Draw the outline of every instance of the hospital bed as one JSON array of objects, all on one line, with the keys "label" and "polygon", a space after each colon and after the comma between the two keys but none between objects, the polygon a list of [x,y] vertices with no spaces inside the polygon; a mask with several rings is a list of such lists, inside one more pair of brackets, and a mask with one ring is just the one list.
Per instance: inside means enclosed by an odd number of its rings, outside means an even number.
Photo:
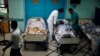
[{"label": "hospital bed", "polygon": [[[60,51],[60,54],[62,54],[67,51],[68,51],[68,48],[70,51],[70,48],[76,49],[79,44],[80,40],[77,36],[76,37],[73,31],[70,31],[70,34],[69,32],[69,30],[67,35],[66,33],[66,35],[61,37],[61,39],[57,42],[59,43],[59,47],[58,47]],[[74,50],[71,52],[74,53]]]},{"label": "hospital bed", "polygon": [[[100,34],[99,31],[100,33],[100,28],[97,28],[96,25],[94,25],[91,21],[87,21],[86,23],[81,24],[81,28],[80,26],[81,32],[80,30],[81,41],[84,41],[85,39],[86,44],[85,42],[82,46],[81,44],[79,49],[76,53],[80,52],[78,51],[83,51],[82,49],[87,49],[87,51],[87,52],[84,51],[84,52],[85,54],[82,56],[86,56],[88,53],[89,55],[93,54],[91,55],[95,56],[95,49],[97,48],[98,42],[97,44],[98,40],[100,40],[99,38],[98,38]],[[96,35],[97,35],[97,36],[96,37]],[[80,41],[80,43],[81,43],[81,42]],[[87,45],[87,48],[86,47]],[[90,54],[90,53],[91,53],[91,54]]]},{"label": "hospital bed", "polygon": [[97,55],[97,53],[98,49],[97,51],[100,41],[100,26],[97,26],[93,24],[90,26],[91,25],[88,26],[84,25],[85,28],[82,29],[86,29],[82,31],[85,32],[88,38],[91,42],[90,45],[91,43],[90,49],[91,47],[91,50],[95,56]]},{"label": "hospital bed", "polygon": [[24,37],[24,47],[26,50],[26,43],[31,43],[29,42],[33,43],[37,43],[36,44],[40,43],[44,48],[47,48],[47,39],[48,35],[45,22],[44,22],[43,18],[37,17],[35,18],[30,18],[27,22],[27,24],[25,32],[23,35]]},{"label": "hospital bed", "polygon": [[[55,52],[59,54],[59,50],[60,50],[60,54],[65,52],[65,51],[69,51],[65,48],[69,46],[75,46],[75,48],[79,45],[80,39],[77,36],[76,37],[73,30],[70,30],[68,29],[68,31],[66,31],[66,34],[64,34],[62,35],[62,32],[61,33],[58,33],[58,31],[55,30],[54,35],[55,35],[55,39],[57,44],[57,46],[54,46],[55,47],[57,48],[55,50],[52,50],[53,51],[45,56],[48,56],[54,52]],[[61,38],[59,38],[61,34],[62,35]],[[70,26],[69,28],[71,28]],[[53,45],[52,45],[53,46]],[[73,47],[72,48],[73,48]],[[57,52],[58,51],[58,52]]]},{"label": "hospital bed", "polygon": [[[71,44],[74,43],[75,44],[76,43],[76,44],[79,43],[78,37],[75,35],[75,31],[72,28],[71,25],[67,22],[67,20],[63,22],[66,24],[64,26],[66,26],[66,31],[64,31],[60,29],[60,30],[55,30],[55,33],[54,34],[55,34],[55,38],[59,44]],[[61,37],[60,39],[59,37]],[[61,26],[60,26],[61,27]],[[75,41],[74,41],[75,40]],[[67,41],[67,42],[66,42]],[[66,42],[66,43],[65,42]]]}]

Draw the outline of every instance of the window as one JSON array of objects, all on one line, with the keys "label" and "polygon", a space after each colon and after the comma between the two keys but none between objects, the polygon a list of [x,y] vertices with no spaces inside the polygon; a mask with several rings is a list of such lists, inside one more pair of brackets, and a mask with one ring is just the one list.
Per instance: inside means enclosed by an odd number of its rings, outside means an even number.
[{"label": "window", "polygon": [[8,1],[6,0],[0,0],[0,15],[3,13],[7,13],[7,8],[5,6],[5,1]]},{"label": "window", "polygon": [[4,0],[0,0],[0,7],[5,7]]}]

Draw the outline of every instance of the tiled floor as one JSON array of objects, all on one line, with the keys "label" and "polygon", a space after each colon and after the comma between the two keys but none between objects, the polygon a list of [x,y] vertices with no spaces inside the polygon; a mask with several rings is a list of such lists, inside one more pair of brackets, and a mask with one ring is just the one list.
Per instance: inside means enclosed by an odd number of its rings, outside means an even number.
[{"label": "tiled floor", "polygon": [[[50,54],[51,50],[43,51],[38,51],[26,50],[22,47],[21,51],[22,55],[23,56],[46,56],[49,52]],[[68,56],[83,56],[84,53],[80,51],[80,52],[75,55],[66,53],[66,54],[63,55]],[[10,36],[11,38],[10,33],[8,33],[5,35],[6,39],[6,40],[10,40]],[[10,48],[8,48],[5,53],[5,56],[9,56],[10,50]],[[55,52],[53,52],[53,53],[48,56],[58,56],[59,54]],[[0,56],[2,56],[2,49],[5,47],[0,45]],[[55,49],[55,47],[51,45],[49,45],[47,46],[51,49]],[[2,40],[2,37],[0,37],[0,40]],[[89,56],[91,55],[87,55],[85,56]]]}]

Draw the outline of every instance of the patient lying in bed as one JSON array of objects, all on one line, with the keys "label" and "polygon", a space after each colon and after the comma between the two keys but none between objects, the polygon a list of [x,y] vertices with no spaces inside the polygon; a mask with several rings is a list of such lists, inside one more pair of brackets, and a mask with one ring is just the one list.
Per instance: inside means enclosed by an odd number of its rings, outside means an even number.
[{"label": "patient lying in bed", "polygon": [[67,24],[64,23],[64,21],[60,21],[60,23],[57,27],[55,35],[55,37],[58,43],[59,43],[61,38],[65,36],[67,37],[67,36],[71,37],[75,37],[74,33],[71,31],[71,26],[69,26],[67,22]]},{"label": "patient lying in bed", "polygon": [[46,24],[45,26],[44,22],[41,22],[43,21],[39,18],[37,19],[29,19],[28,22],[26,30],[26,33],[31,34],[46,34],[47,33],[46,28]]}]

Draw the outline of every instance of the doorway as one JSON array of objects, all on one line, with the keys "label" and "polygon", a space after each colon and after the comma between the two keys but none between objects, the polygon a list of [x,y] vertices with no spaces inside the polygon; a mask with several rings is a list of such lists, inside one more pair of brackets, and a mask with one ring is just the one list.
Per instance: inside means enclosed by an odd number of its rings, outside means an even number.
[{"label": "doorway", "polygon": [[[43,17],[41,18],[45,19],[45,22],[47,20],[49,15],[50,15],[51,11],[56,9],[63,8],[65,9],[65,5],[67,5],[64,3],[67,3],[66,0],[25,0],[25,25],[27,21],[27,20],[32,17]],[[59,15],[58,19],[60,19],[64,18],[65,14],[64,12],[62,15]]]}]

